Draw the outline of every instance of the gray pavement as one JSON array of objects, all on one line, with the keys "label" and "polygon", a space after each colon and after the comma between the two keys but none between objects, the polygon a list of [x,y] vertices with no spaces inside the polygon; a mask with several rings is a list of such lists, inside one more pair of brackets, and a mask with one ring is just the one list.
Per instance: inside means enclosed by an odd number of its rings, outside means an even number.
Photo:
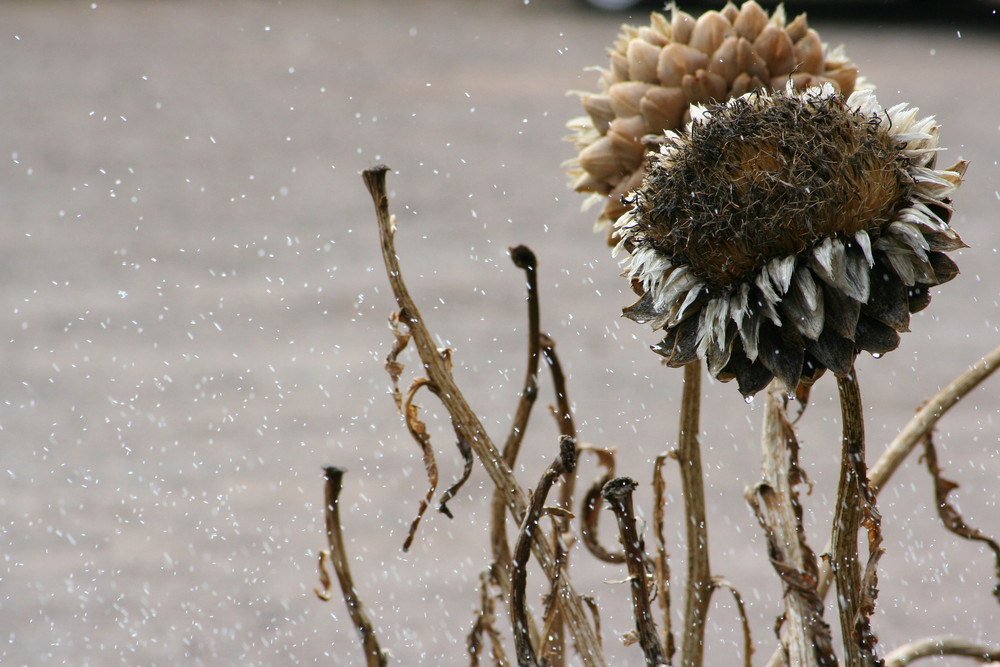
[{"label": "gray pavement", "polygon": [[[617,315],[630,298],[579,197],[567,190],[559,163],[572,154],[562,124],[580,111],[566,89],[590,89],[622,17],[582,11],[567,2],[98,2],[8,2],[0,4],[0,314],[0,662],[6,664],[360,664],[356,638],[340,599],[324,604],[314,597],[316,551],[324,545],[321,465],[348,467],[344,511],[358,587],[398,665],[465,664],[464,645],[488,552],[483,529],[488,484],[480,469],[451,506],[455,520],[429,512],[410,554],[399,550],[425,484],[419,455],[393,408],[382,366],[392,340],[384,322],[394,306],[380,264],[371,205],[357,172],[382,160],[395,169],[389,180],[404,272],[433,331],[453,349],[459,383],[497,439],[504,434],[523,372],[525,327],[521,276],[506,257],[507,247],[526,242],[539,255],[544,327],[558,342],[583,440],[618,448],[620,471],[641,480],[640,499],[648,509],[650,462],[675,439],[680,374],[660,367],[647,347],[656,337]],[[940,290],[892,355],[858,360],[872,455],[877,454],[925,398],[1000,341],[1000,109],[998,19],[914,21],[903,3],[893,15],[849,21],[828,10],[811,21],[827,42],[844,43],[887,105],[906,100],[939,117],[948,156],[972,161],[953,224],[971,247],[957,254],[963,275]],[[886,540],[875,629],[885,649],[928,633],[1000,640],[990,553],[952,538],[935,521],[931,483],[913,456],[880,499]],[[708,383],[704,434],[713,568],[743,590],[761,662],[770,653],[781,591],[742,491],[758,480],[760,401],[746,406],[733,386]],[[938,453],[968,522],[1000,534],[1000,404],[996,380],[977,391],[939,426]],[[823,548],[835,492],[839,421],[832,380],[819,384],[801,426],[803,466],[816,484],[805,511],[812,546]],[[604,641],[614,664],[640,664],[641,655],[616,639],[631,626],[622,573],[576,552],[574,580],[602,602]],[[518,473],[529,487],[555,451],[556,429],[539,405]],[[731,664],[740,636],[732,604],[719,597],[708,634],[710,664]],[[445,485],[460,470],[441,408],[423,399]],[[669,515],[674,572],[683,572],[676,494]]]}]

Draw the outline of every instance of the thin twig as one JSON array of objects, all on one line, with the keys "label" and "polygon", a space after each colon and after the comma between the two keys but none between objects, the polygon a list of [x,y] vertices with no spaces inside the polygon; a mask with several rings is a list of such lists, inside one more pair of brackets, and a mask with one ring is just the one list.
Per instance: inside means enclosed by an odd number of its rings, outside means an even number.
[{"label": "thin twig", "polygon": [[870,481],[872,488],[878,493],[903,461],[920,441],[924,435],[932,430],[940,418],[952,407],[993,373],[1000,365],[1000,347],[997,347],[947,385],[924,405],[900,432],[871,468]]},{"label": "thin twig", "polygon": [[324,493],[326,525],[329,549],[321,552],[320,563],[320,575],[324,590],[315,590],[320,599],[329,600],[331,583],[324,567],[325,555],[332,562],[351,619],[361,639],[368,667],[384,667],[388,662],[388,654],[380,648],[376,634],[359,598],[354,584],[345,550],[339,513],[339,497],[342,487],[342,479],[346,469],[329,466],[324,468],[326,477]]},{"label": "thin twig", "polygon": [[530,502],[521,525],[513,551],[511,571],[512,584],[510,609],[517,659],[520,667],[534,667],[539,664],[531,640],[526,619],[527,607],[525,596],[527,563],[546,497],[551,487],[559,477],[575,470],[576,460],[576,446],[572,439],[562,438],[560,444],[560,453],[556,460],[544,471],[535,490],[531,495]]},{"label": "thin twig", "polygon": [[[524,381],[508,436],[503,448],[503,458],[508,466],[513,467],[518,455],[533,405],[538,395],[538,371],[540,356],[540,341],[539,337],[540,317],[540,309],[537,285],[537,261],[535,255],[528,247],[522,245],[509,249],[513,264],[525,271],[526,287],[526,300],[528,307],[528,358]],[[509,562],[509,548],[505,527],[505,503],[499,488],[494,490],[491,508],[491,542],[494,552],[494,560],[502,569],[506,569]],[[500,576],[506,576],[508,572],[502,572]]]},{"label": "thin twig", "polygon": [[[475,413],[467,403],[437,350],[433,339],[403,281],[394,244],[394,218],[389,214],[387,192],[385,182],[388,167],[380,165],[363,171],[362,177],[373,199],[378,224],[381,248],[388,278],[400,311],[400,316],[407,324],[428,377],[440,390],[439,397],[450,415],[454,424],[461,424],[462,432],[493,483],[504,495],[504,500],[515,521],[520,525],[528,505],[524,492]],[[583,603],[567,578],[562,578],[560,600],[578,652],[585,664],[599,666],[605,665],[599,644],[590,625]],[[532,541],[532,550],[542,569],[550,580],[556,576],[556,558],[548,541],[540,537]]]},{"label": "thin twig", "polygon": [[646,556],[643,541],[637,530],[632,497],[636,482],[626,477],[619,477],[608,482],[603,489],[602,495],[608,502],[618,522],[621,541],[625,551],[633,605],[633,610],[638,638],[648,666],[653,667],[667,663],[663,647],[657,635],[646,578]]},{"label": "thin twig", "polygon": [[483,571],[480,576],[480,608],[477,613],[475,623],[466,640],[467,648],[470,658],[470,667],[480,667],[480,655],[483,650],[483,642],[482,638],[484,634],[489,638],[494,667],[506,667],[508,664],[502,641],[500,632],[495,626],[495,598],[491,591],[493,583],[489,571]]},{"label": "thin twig", "polygon": [[745,605],[742,596],[732,583],[720,577],[713,578],[712,585],[713,589],[724,588],[730,591],[737,606],[738,615],[740,620],[744,638],[744,667],[752,667],[753,644],[751,634],[749,622],[746,612]]},{"label": "thin twig", "polygon": [[1000,662],[1000,648],[992,648],[959,638],[949,637],[928,637],[907,644],[891,651],[885,658],[885,667],[903,667],[921,658],[951,655],[969,657],[982,664]]},{"label": "thin twig", "polygon": [[683,667],[702,667],[703,661],[705,626],[712,589],[709,561],[707,525],[705,509],[703,474],[698,436],[700,429],[701,371],[700,360],[684,366],[684,381],[682,393],[680,429],[677,456],[680,472],[686,519],[687,581],[681,656]]}]

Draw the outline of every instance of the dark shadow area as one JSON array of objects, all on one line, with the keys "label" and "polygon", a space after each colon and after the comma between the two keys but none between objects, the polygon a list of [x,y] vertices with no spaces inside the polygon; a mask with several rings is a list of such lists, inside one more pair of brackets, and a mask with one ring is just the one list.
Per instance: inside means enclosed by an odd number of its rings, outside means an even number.
[{"label": "dark shadow area", "polygon": [[[791,17],[806,11],[811,19],[829,23],[874,26],[900,24],[924,26],[950,26],[960,30],[994,31],[1000,29],[1000,1],[970,0],[955,3],[938,0],[881,0],[874,2],[866,2],[862,0],[808,0],[804,2],[785,3],[786,14]],[[639,3],[626,9],[616,10],[601,9],[593,5],[615,5],[615,0],[594,0],[594,4],[584,0],[574,0],[575,7],[582,10],[617,17],[626,22],[643,20],[648,12],[662,10],[665,3],[650,0]],[[694,15],[723,6],[716,2],[678,2],[682,10]],[[770,12],[778,5],[773,2],[760,2]]]}]

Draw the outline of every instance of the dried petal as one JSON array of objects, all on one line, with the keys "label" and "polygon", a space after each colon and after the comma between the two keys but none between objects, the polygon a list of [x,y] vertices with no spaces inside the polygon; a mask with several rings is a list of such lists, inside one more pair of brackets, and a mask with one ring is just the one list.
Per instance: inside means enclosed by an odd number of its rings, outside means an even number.
[{"label": "dried petal", "polygon": [[657,83],[657,62],[661,49],[641,39],[634,39],[628,44],[627,57],[629,72],[629,77],[632,81],[653,83]]},{"label": "dried petal", "polygon": [[907,288],[892,270],[879,263],[872,272],[871,279],[871,300],[861,309],[865,315],[889,326],[899,332],[905,332],[909,330],[909,312],[907,300]]},{"label": "dried petal", "polygon": [[867,351],[877,355],[893,350],[899,345],[899,334],[890,327],[866,316],[862,315],[858,321],[854,342],[857,349]]},{"label": "dried petal", "polygon": [[752,0],[749,0],[740,7],[739,14],[733,24],[735,34],[752,42],[753,42],[768,23],[768,18],[767,14],[758,3]]},{"label": "dried petal", "polygon": [[855,358],[855,345],[853,341],[844,338],[828,328],[815,340],[805,339],[805,348],[821,364],[835,373],[844,374],[850,372]]},{"label": "dried petal", "polygon": [[761,323],[759,338],[759,361],[782,382],[790,393],[794,392],[799,380],[803,366],[804,356],[804,347],[802,338],[790,327],[777,327],[767,320]]},{"label": "dried petal", "polygon": [[733,27],[728,20],[717,11],[707,11],[697,19],[689,44],[692,47],[696,48],[706,55],[710,55],[716,51],[725,38],[733,34]]},{"label": "dried petal", "polygon": [[789,74],[796,65],[794,49],[794,45],[784,30],[774,25],[768,25],[761,32],[753,44],[754,49],[757,53],[767,64],[770,77],[780,77]]}]

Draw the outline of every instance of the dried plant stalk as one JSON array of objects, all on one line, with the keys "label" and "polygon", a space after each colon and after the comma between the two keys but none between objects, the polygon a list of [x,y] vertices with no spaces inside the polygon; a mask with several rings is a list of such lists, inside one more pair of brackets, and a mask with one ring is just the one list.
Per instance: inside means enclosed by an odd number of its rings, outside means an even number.
[{"label": "dried plant stalk", "polygon": [[871,468],[870,473],[870,480],[873,490],[878,493],[903,461],[926,434],[932,430],[940,418],[966,395],[991,375],[1000,365],[1000,347],[997,347],[952,381],[928,401],[924,405],[900,432]]},{"label": "dried plant stalk", "polygon": [[[878,558],[869,545],[870,557],[863,582],[857,548],[858,532],[867,514],[873,514],[872,503],[866,469],[863,415],[858,384],[853,366],[850,373],[837,375],[842,417],[842,450],[841,471],[833,523],[831,560],[837,588],[839,615],[847,667],[863,667],[879,663],[874,654],[874,638],[871,634],[869,620],[874,604],[874,562]],[[873,544],[876,551],[880,538]]]},{"label": "dried plant stalk", "polygon": [[324,567],[325,555],[332,563],[351,619],[361,638],[368,667],[384,667],[388,662],[388,654],[381,649],[371,622],[367,615],[359,598],[352,578],[344,544],[339,513],[339,497],[342,487],[342,479],[346,469],[329,466],[324,468],[326,477],[325,490],[325,508],[326,526],[329,549],[321,553],[320,566],[320,578],[325,590],[316,590],[317,595],[324,600],[329,600],[331,583]]},{"label": "dried plant stalk", "polygon": [[616,466],[614,451],[606,449],[601,449],[584,444],[580,446],[580,452],[592,452],[597,455],[599,464],[604,468],[604,473],[596,479],[584,495],[581,503],[580,522],[581,541],[590,553],[600,561],[608,563],[625,563],[625,555],[623,551],[611,552],[599,542],[598,535],[599,518],[602,509],[601,492],[606,484],[614,477]]},{"label": "dried plant stalk", "polygon": [[[550,409],[557,421],[561,436],[576,444],[577,433],[570,404],[564,374],[555,347],[555,341],[542,332],[538,337],[540,341],[541,351],[552,376],[556,402]],[[560,490],[559,508],[563,511],[554,514],[553,548],[562,567],[556,570],[560,575],[568,566],[570,553],[564,538],[571,534],[572,505],[576,486],[576,472],[575,468],[565,474]],[[551,606],[551,615],[546,613],[546,633],[545,657],[550,667],[560,667],[565,664],[565,642],[564,623],[558,606]]]},{"label": "dried plant stalk", "polygon": [[626,476],[608,481],[602,492],[617,520],[621,541],[625,552],[638,639],[647,663],[651,667],[656,667],[667,663],[667,659],[657,634],[652,612],[647,582],[645,550],[643,540],[637,529],[632,496],[637,483]]},{"label": "dried plant stalk", "polygon": [[522,522],[514,549],[511,570],[512,586],[510,611],[518,664],[522,667],[535,667],[539,664],[528,630],[527,617],[527,603],[525,597],[527,566],[531,545],[538,530],[538,522],[541,516],[545,500],[551,487],[560,476],[573,473],[576,465],[576,445],[572,439],[563,437],[560,443],[560,453],[556,460],[544,471],[532,496]]},{"label": "dried plant stalk", "polygon": [[[871,467],[869,473],[869,482],[873,492],[877,494],[883,489],[900,465],[927,433],[931,432],[939,420],[955,405],[970,392],[991,376],[1000,365],[1000,347],[997,347],[953,380],[922,406],[894,439]],[[824,599],[832,582],[833,574],[829,564],[825,561],[820,564],[819,582],[817,588],[820,599]],[[824,551],[829,552],[832,545],[827,544]]]},{"label": "dried plant stalk", "polygon": [[[525,378],[508,436],[503,448],[503,458],[508,467],[514,466],[538,391],[538,370],[540,354],[540,310],[537,283],[537,260],[532,251],[525,246],[510,249],[511,258],[515,266],[524,270],[526,283],[526,300],[528,307],[528,358]],[[490,521],[490,541],[493,558],[491,567],[493,579],[501,591],[505,601],[510,602],[510,567],[511,557],[506,528],[506,504],[503,492],[497,487],[492,495]],[[539,634],[533,618],[528,618],[528,630],[533,642],[539,642]]]},{"label": "dried plant stalk", "polygon": [[467,647],[470,658],[470,667],[480,667],[480,655],[483,651],[483,635],[487,636],[490,642],[494,665],[500,667],[508,664],[501,637],[501,633],[495,626],[495,599],[491,593],[492,583],[492,578],[489,571],[483,571],[480,576],[480,608],[472,629],[467,637]]},{"label": "dried plant stalk", "polygon": [[[465,400],[446,365],[438,353],[432,336],[426,326],[403,280],[394,245],[394,219],[390,216],[385,181],[388,167],[380,165],[363,171],[363,179],[373,199],[378,224],[381,248],[388,278],[400,311],[400,319],[406,323],[429,378],[439,390],[438,396],[448,411],[456,428],[459,429],[483,466],[496,488],[500,489],[510,513],[519,525],[523,519],[527,508],[525,495],[515,477],[474,412]],[[585,664],[599,666],[605,665],[599,643],[589,622],[583,602],[567,578],[562,578],[559,600],[576,647]],[[557,562],[550,543],[540,536],[531,542],[533,552],[546,575],[551,580],[557,576]]]},{"label": "dried plant stalk", "polygon": [[703,474],[698,436],[700,431],[701,361],[696,361],[685,365],[681,407],[681,419],[677,455],[679,464],[686,519],[687,577],[681,656],[683,667],[701,667],[703,663],[705,625],[712,588],[708,549],[707,523],[705,509]]},{"label": "dried plant stalk", "polygon": [[[886,485],[901,464],[926,434],[930,433],[940,419],[956,404],[993,374],[1000,365],[1000,347],[997,347],[958,376],[925,403],[892,441],[869,470],[869,482],[872,492],[877,495]],[[833,572],[828,560],[819,562],[819,574],[816,591],[820,600],[825,599],[833,579]],[[776,667],[785,663],[780,647],[772,655],[768,667]],[[829,554],[833,544],[828,542],[823,551]]]},{"label": "dried plant stalk", "polygon": [[656,555],[654,563],[654,571],[656,579],[658,594],[658,601],[664,626],[663,633],[667,662],[671,664],[676,648],[672,628],[669,555],[664,537],[664,516],[666,483],[662,471],[665,463],[668,458],[668,454],[662,454],[655,457],[653,476],[654,508],[654,531],[656,546]]},{"label": "dried plant stalk", "polygon": [[823,619],[823,605],[815,590],[818,574],[815,555],[806,542],[802,521],[802,511],[795,486],[805,481],[798,465],[798,446],[793,429],[786,416],[786,398],[779,384],[772,382],[768,390],[763,425],[762,448],[762,482],[747,490],[747,498],[766,534],[770,561],[783,583],[785,606],[782,626],[784,633],[781,638],[783,661],[770,664],[787,664],[793,667],[831,667],[837,664],[829,626]]},{"label": "dried plant stalk", "polygon": [[887,654],[885,660],[885,667],[904,667],[921,658],[950,655],[974,658],[978,663],[1000,663],[1000,648],[992,648],[959,638],[951,637],[928,637],[902,646]]},{"label": "dried plant stalk", "polygon": [[712,583],[713,590],[723,588],[730,591],[736,604],[744,639],[744,658],[743,663],[744,667],[752,667],[753,644],[749,622],[746,612],[744,601],[742,596],[736,587],[729,581],[720,577],[715,577]]}]

